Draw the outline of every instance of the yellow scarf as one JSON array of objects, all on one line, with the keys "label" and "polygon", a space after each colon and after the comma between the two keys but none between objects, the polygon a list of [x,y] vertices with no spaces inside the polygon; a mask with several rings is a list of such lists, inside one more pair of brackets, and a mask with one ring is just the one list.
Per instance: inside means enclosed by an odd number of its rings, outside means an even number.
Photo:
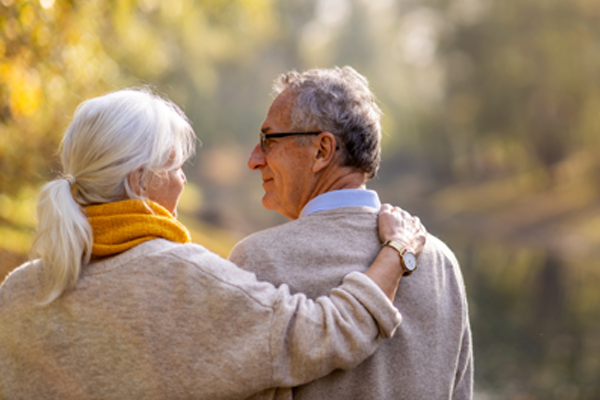
[{"label": "yellow scarf", "polygon": [[191,242],[191,237],[186,227],[177,220],[163,207],[151,201],[133,200],[121,201],[86,207],[85,210],[93,232],[93,240],[92,257],[103,257],[118,254],[146,241],[158,238],[163,238],[174,242],[185,243]]}]

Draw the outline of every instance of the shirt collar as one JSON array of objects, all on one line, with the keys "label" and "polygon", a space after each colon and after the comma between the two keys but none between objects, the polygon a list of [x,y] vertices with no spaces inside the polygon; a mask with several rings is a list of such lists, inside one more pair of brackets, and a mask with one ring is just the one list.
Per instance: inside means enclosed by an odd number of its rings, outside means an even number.
[{"label": "shirt collar", "polygon": [[324,211],[339,207],[354,206],[360,206],[373,208],[379,211],[381,204],[377,192],[371,190],[361,189],[343,189],[324,193],[312,199],[305,205],[300,214],[300,218],[319,211]]}]

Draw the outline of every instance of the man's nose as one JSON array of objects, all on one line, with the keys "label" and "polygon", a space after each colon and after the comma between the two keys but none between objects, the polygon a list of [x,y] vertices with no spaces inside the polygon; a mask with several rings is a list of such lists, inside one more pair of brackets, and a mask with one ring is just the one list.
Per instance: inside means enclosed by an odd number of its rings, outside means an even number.
[{"label": "man's nose", "polygon": [[252,170],[256,170],[264,166],[266,163],[264,152],[262,150],[260,144],[257,144],[254,148],[249,157],[247,165]]}]

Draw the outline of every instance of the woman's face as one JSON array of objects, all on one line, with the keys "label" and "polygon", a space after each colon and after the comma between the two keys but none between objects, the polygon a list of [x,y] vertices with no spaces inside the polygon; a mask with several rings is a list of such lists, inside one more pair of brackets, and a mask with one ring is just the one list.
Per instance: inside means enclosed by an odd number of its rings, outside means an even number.
[{"label": "woman's face", "polygon": [[180,165],[178,168],[158,174],[150,174],[144,185],[144,193],[146,197],[165,208],[175,217],[177,217],[177,206],[187,180],[185,175]]}]

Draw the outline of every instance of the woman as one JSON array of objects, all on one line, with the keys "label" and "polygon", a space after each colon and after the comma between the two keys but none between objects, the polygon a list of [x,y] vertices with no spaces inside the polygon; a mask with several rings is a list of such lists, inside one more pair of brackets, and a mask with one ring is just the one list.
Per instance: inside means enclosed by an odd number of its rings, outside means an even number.
[{"label": "woman", "polygon": [[[40,258],[15,270],[0,288],[0,398],[245,398],[266,388],[294,386],[321,376],[337,368],[350,368],[374,352],[379,337],[390,337],[402,319],[391,303],[402,272],[397,254],[386,245],[366,274],[352,273],[329,296],[312,301],[301,295],[291,296],[285,285],[277,289],[190,241],[189,232],[175,219],[176,207],[186,180],[180,166],[193,154],[195,136],[184,114],[172,103],[144,91],[124,90],[81,103],[62,141],[63,177],[44,185],[38,207],[39,228],[31,254]],[[380,215],[381,240],[394,240],[416,252],[423,248],[425,233],[418,220],[385,205]]]}]

